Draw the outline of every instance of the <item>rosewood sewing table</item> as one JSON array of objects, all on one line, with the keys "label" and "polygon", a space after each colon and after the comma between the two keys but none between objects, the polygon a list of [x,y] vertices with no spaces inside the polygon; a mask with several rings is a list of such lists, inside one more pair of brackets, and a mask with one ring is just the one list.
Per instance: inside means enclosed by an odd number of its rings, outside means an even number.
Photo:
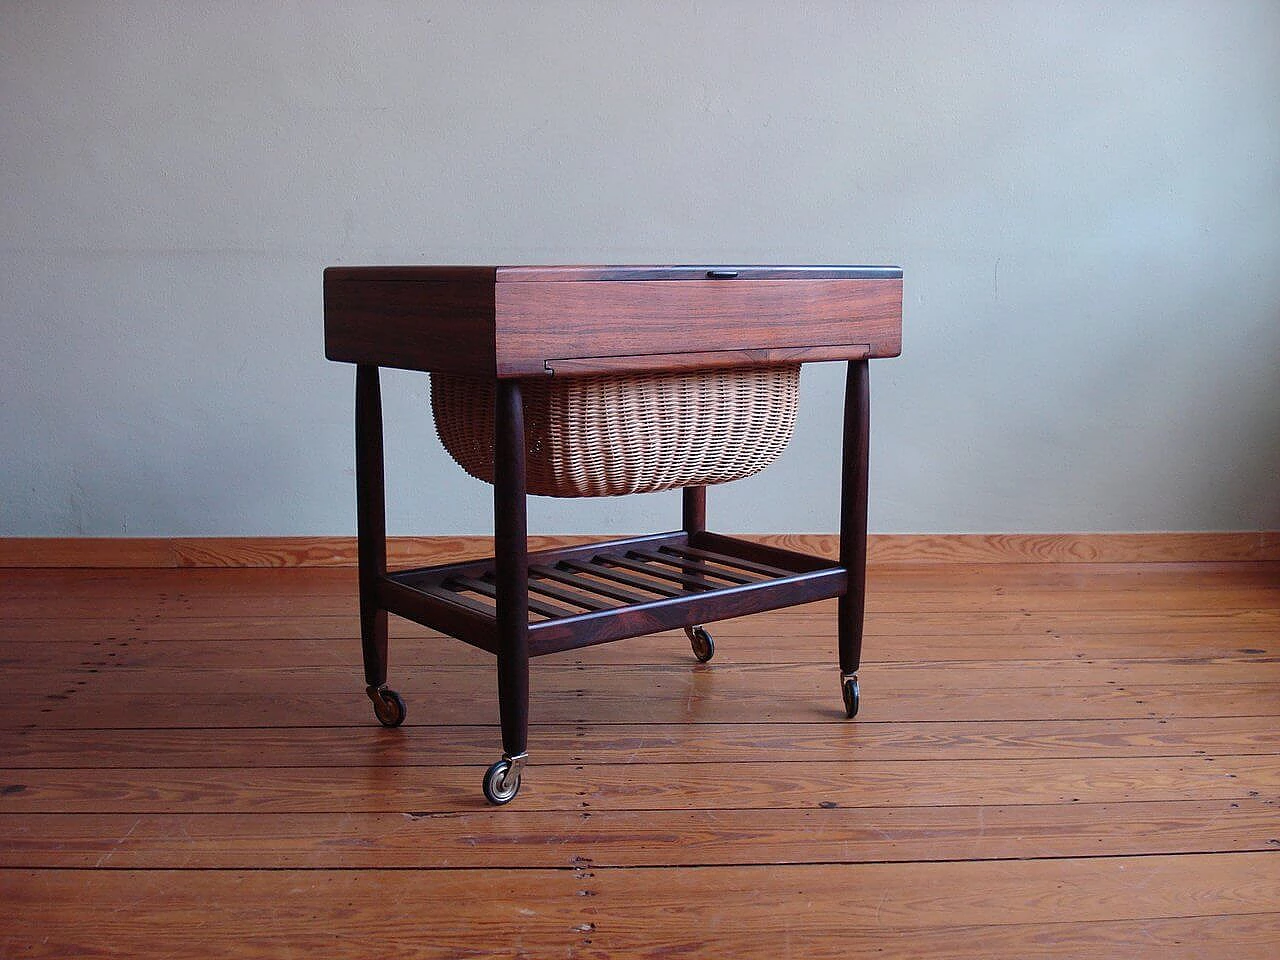
[{"label": "rosewood sewing table", "polygon": [[[366,687],[380,723],[397,727],[406,716],[402,699],[387,686],[387,613],[411,619],[496,655],[503,756],[484,775],[484,795],[495,804],[514,798],[527,758],[529,658],[664,630],[685,628],[697,659],[709,660],[715,649],[704,623],[836,596],[841,691],[847,717],[856,715],[864,608],[868,459],[868,359],[898,356],[901,344],[902,270],[888,266],[406,267],[329,267],[324,276],[326,356],[356,364],[356,450],[360,617]],[[840,490],[840,544],[837,562],[707,531],[705,486],[683,487],[682,525],[678,531],[535,553],[527,551],[524,383],[537,378],[774,365],[847,360]],[[493,380],[495,553],[492,559],[391,572],[387,569],[380,366]]]}]

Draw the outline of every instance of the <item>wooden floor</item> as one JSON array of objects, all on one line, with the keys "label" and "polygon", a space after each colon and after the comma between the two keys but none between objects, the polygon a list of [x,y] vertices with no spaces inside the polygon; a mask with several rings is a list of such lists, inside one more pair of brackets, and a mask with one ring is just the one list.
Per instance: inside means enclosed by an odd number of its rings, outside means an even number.
[{"label": "wooden floor", "polygon": [[841,712],[830,602],[717,625],[715,661],[697,666],[682,634],[666,634],[534,661],[530,764],[520,796],[506,809],[485,806],[480,773],[499,753],[492,663],[486,655],[399,621],[393,626],[392,681],[408,701],[409,723],[393,732],[375,726],[360,680],[352,570],[0,571],[0,957],[619,957],[1276,958],[1280,920],[1280,564],[1240,564],[879,566],[871,571],[862,716],[846,723]]}]

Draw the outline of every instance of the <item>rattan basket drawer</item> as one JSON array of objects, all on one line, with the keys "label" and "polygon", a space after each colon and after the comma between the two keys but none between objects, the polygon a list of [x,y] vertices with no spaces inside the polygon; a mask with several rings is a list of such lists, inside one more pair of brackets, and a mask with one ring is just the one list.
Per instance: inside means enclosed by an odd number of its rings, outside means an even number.
[{"label": "rattan basket drawer", "polygon": [[[730,482],[760,471],[780,455],[793,434],[798,400],[799,364],[724,369],[530,379],[522,383],[525,421],[527,492],[558,497],[611,496]],[[434,373],[431,377],[431,401],[437,432],[445,448],[467,473],[492,484],[494,475],[494,383],[493,379]]]}]

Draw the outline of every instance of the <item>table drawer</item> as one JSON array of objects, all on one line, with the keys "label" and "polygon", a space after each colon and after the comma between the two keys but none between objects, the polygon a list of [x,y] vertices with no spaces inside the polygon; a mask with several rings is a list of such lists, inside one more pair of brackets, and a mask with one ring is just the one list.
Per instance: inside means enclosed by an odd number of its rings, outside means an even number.
[{"label": "table drawer", "polygon": [[678,280],[497,283],[495,297],[496,372],[499,377],[526,376],[553,371],[574,372],[688,366],[896,356],[901,350],[902,280],[896,279]]}]

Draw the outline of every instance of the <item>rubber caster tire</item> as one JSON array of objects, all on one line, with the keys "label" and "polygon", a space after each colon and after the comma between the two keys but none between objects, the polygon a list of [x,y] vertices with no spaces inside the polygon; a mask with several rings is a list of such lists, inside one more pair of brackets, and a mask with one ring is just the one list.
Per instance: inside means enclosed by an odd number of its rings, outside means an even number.
[{"label": "rubber caster tire", "polygon": [[396,728],[404,722],[407,713],[405,704],[399,694],[393,690],[383,688],[373,692],[371,699],[373,703],[375,715],[381,725],[387,728]]},{"label": "rubber caster tire", "polygon": [[488,768],[484,776],[482,787],[485,798],[491,804],[500,806],[510,802],[518,793],[521,780],[518,775],[508,780],[507,774],[511,766],[511,762],[505,758],[496,762]]},{"label": "rubber caster tire", "polygon": [[686,634],[689,639],[692,651],[697,661],[701,663],[709,662],[714,656],[715,652],[714,640],[708,631],[703,626],[685,627]]},{"label": "rubber caster tire", "polygon": [[849,677],[842,680],[842,694],[845,710],[846,718],[851,719],[855,717],[859,711],[860,701],[859,683],[857,677]]}]

